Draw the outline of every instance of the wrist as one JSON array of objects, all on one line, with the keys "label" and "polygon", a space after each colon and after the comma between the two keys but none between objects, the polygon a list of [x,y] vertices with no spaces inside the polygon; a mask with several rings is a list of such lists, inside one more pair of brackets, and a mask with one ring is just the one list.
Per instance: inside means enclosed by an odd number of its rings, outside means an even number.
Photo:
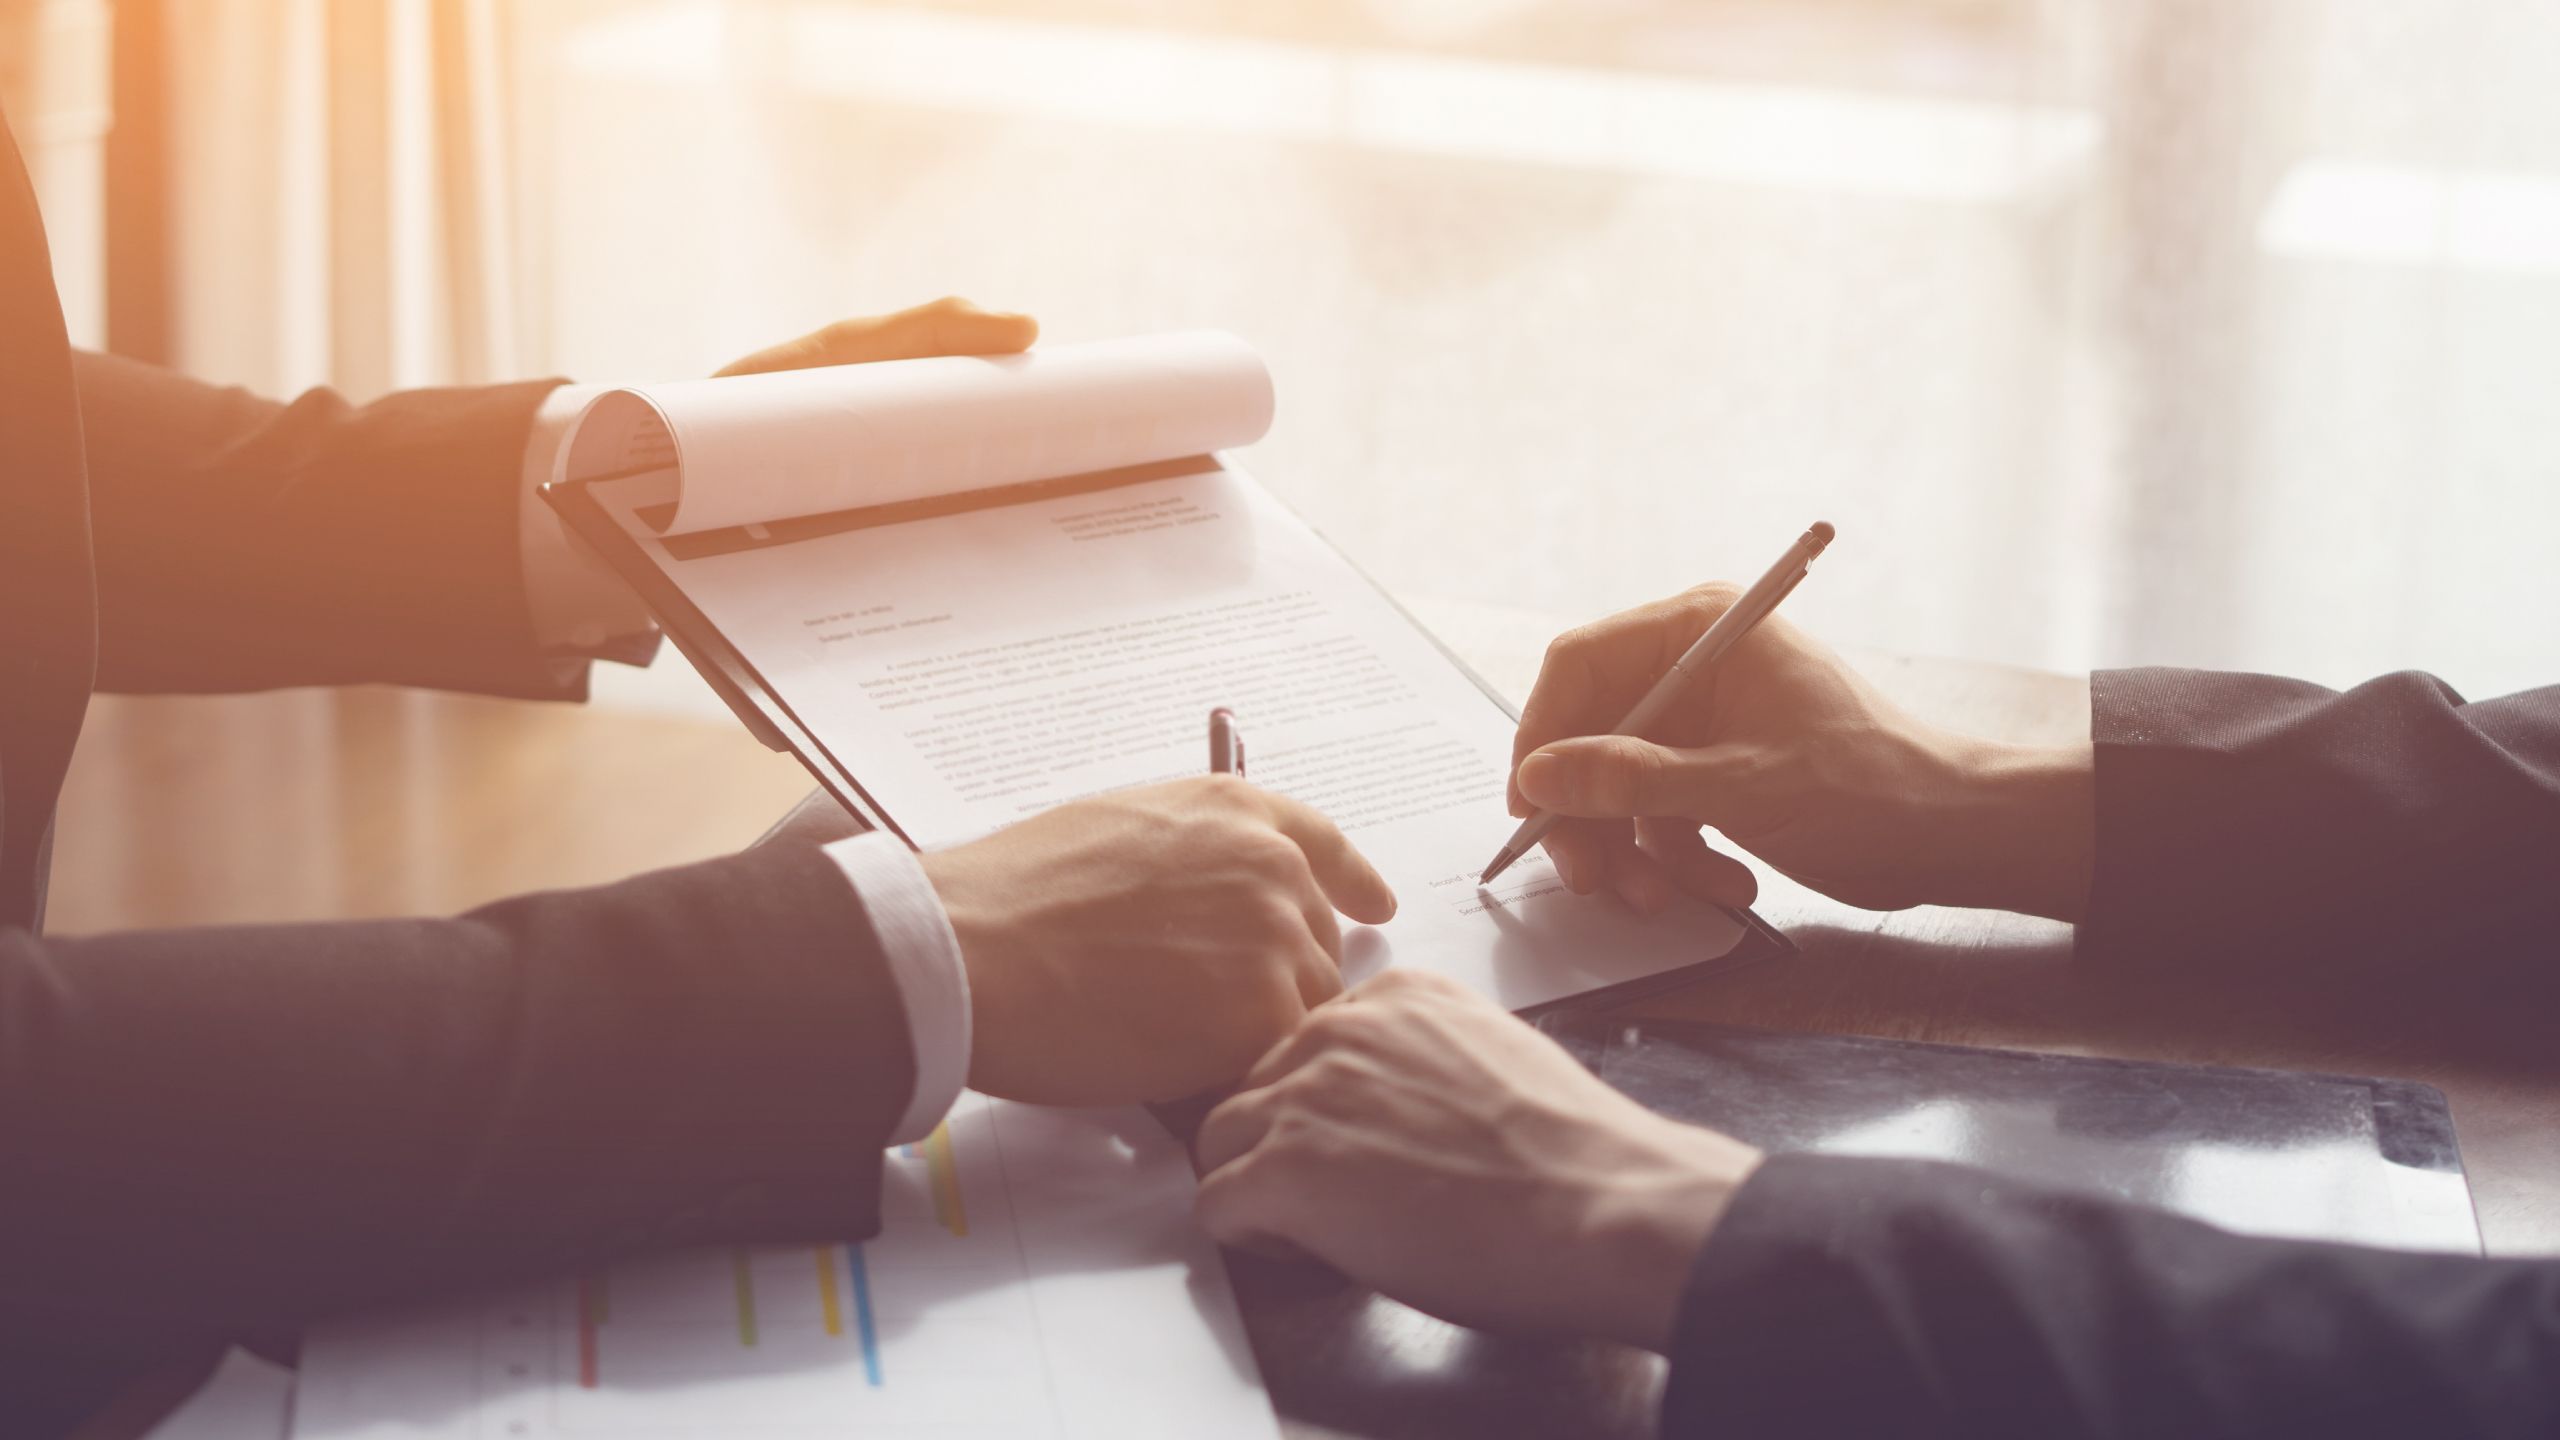
[{"label": "wrist", "polygon": [[1938,747],[1942,777],[1933,828],[1953,866],[1929,898],[1933,903],[2005,910],[2076,922],[2085,909],[2094,867],[2095,798],[2093,746],[2084,741],[2050,747],[1949,736]]},{"label": "wrist", "polygon": [[1647,1120],[1660,1128],[1660,1163],[1594,1176],[1586,1201],[1585,1244],[1575,1252],[1592,1262],[1584,1273],[1601,1282],[1591,1310],[1579,1329],[1658,1353],[1666,1352],[1697,1256],[1737,1192],[1764,1158],[1759,1150],[1714,1132],[1648,1116]]}]

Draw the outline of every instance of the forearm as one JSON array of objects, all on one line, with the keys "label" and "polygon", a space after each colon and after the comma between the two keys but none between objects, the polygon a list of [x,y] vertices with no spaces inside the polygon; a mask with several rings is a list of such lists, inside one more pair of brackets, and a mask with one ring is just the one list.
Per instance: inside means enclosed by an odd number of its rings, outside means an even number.
[{"label": "forearm", "polygon": [[338,1307],[576,1265],[641,1246],[834,1238],[865,1233],[875,1217],[878,1153],[912,1086],[913,1061],[885,969],[862,954],[863,910],[828,860],[815,852],[763,850],[591,890],[526,897],[451,920],[175,931],[49,942],[17,932],[1,937],[0,1160],[11,1180],[0,1188],[0,1335],[37,1332],[113,1344],[279,1323]]},{"label": "forearm", "polygon": [[1699,1255],[1673,1346],[1664,1435],[2112,1436],[2265,1435],[2547,1436],[2560,1426],[2560,1263],[2417,1255],[2241,1237],[2155,1212],[1922,1162],[1794,1156],[1771,1161],[1737,1196]]},{"label": "forearm", "polygon": [[529,619],[521,543],[524,446],[548,383],[404,392],[358,407],[323,389],[284,405],[110,356],[80,354],[76,365],[88,459],[100,606],[100,685],[120,690],[217,690],[380,681],[549,698],[579,694],[583,674],[546,656]]},{"label": "forearm", "polygon": [[2046,746],[2021,745],[1943,734],[1932,742],[1923,832],[1935,835],[1924,864],[1932,876],[1925,892],[1930,903],[2007,910],[2075,922],[2085,914],[2094,872],[2097,835],[2095,763],[2092,745],[2083,742]]},{"label": "forearm", "polygon": [[[2546,878],[2560,858],[2560,688],[2469,703],[2426,675],[2391,675],[2344,693],[2267,676],[2149,669],[2095,676],[2091,742],[2021,747],[1913,727],[1903,798],[1924,900],[2013,910],[2084,923],[2083,946],[2094,953],[2176,950],[2188,954],[2266,952],[2269,940],[2343,945],[2368,958],[2426,939],[2489,958],[2560,921]],[[2428,894],[2432,903],[2379,913],[2341,902],[2352,895]]]}]

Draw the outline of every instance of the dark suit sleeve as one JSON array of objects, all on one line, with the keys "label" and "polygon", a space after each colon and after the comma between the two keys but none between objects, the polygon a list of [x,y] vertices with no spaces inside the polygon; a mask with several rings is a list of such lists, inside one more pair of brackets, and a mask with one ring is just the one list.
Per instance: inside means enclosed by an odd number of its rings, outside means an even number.
[{"label": "dark suit sleeve", "polygon": [[519,553],[523,449],[538,405],[555,382],[401,392],[359,407],[322,388],[284,405],[112,356],[78,354],[75,365],[87,451],[100,612],[99,685],[125,691],[215,691],[376,681],[520,696],[575,698],[583,693],[585,667],[539,653],[530,628]]},{"label": "dark suit sleeve", "polygon": [[289,1325],[348,1306],[572,1269],[638,1248],[709,1242],[794,1243],[860,1238],[875,1230],[882,1149],[911,1092],[915,1068],[902,1007],[859,898],[819,850],[782,844],[604,887],[508,900],[454,919],[202,929],[59,940],[0,929],[0,1393],[87,1358]]},{"label": "dark suit sleeve", "polygon": [[[1920,1161],[1776,1157],[1745,1187],[1698,1258],[1676,1332],[1666,1435],[2161,1436],[2544,1436],[2560,1434],[2560,1262],[2421,1255],[2242,1237],[2168,1215]],[[2273,677],[2153,670],[2094,677],[2098,866],[2079,951],[2105,963],[2240,965],[2330,985],[2351,969],[2383,976],[2426,967],[2433,993],[2500,1004],[2546,1004],[2560,900],[2560,688],[2469,704],[2431,676],[2396,674],[2343,693]]]},{"label": "dark suit sleeve", "polygon": [[1662,1432],[1671,1440],[1737,1436],[2082,1437],[2542,1437],[2560,1434],[2560,1260],[2487,1260],[2244,1238],[2151,1210],[2066,1195],[1963,1168],[1910,1161],[1784,1155],[1769,1160],[1739,1194],[1697,1259],[1675,1333]]},{"label": "dark suit sleeve", "polygon": [[2439,980],[2456,971],[2490,994],[2560,980],[2548,959],[2560,919],[2560,686],[2469,703],[2438,680],[2415,672],[2390,675],[2343,693],[2269,676],[2168,670],[2102,672],[2092,680],[2097,805],[2095,882],[2077,944],[2084,957],[2147,964],[2261,965],[2290,973],[2427,969]]}]

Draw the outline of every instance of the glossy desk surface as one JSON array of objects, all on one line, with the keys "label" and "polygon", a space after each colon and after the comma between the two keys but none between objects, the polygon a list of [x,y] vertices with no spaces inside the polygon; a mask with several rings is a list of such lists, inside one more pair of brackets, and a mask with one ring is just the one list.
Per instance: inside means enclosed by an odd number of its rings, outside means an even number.
[{"label": "glossy desk surface", "polygon": [[[56,930],[453,910],[527,888],[595,882],[744,845],[808,793],[806,777],[729,726],[692,718],[372,691],[97,702],[61,818],[53,926]],[[2065,926],[1970,910],[1862,913],[1766,877],[1760,911],[1796,939],[1803,953],[1644,1004],[1643,1013],[1771,1030],[1822,1031],[1997,1047],[2419,1079],[2448,1096],[2489,1253],[2560,1253],[2560,1064],[2545,1015],[2456,1009],[2418,977],[2391,995],[2338,993],[2311,986],[2153,984],[2141,973],[2073,965]],[[1477,1337],[1299,1272],[1243,1265],[1238,1279],[1254,1303],[1257,1348],[1296,1435],[1647,1434],[1659,1366],[1613,1347]],[[1866,668],[1909,705],[1944,720],[2019,738],[2086,734],[2086,687],[2076,679],[1953,663],[1871,660]],[[133,1433],[155,1399],[140,1395],[97,1433]]]}]

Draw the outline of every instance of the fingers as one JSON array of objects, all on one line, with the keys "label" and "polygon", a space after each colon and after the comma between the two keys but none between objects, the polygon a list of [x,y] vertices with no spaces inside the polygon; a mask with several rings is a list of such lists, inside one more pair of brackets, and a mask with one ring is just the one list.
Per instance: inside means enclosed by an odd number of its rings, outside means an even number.
[{"label": "fingers", "polygon": [[1429,1017],[1453,1007],[1498,1010],[1490,1001],[1456,981],[1428,970],[1388,969],[1329,1004],[1312,1010],[1305,1022],[1270,1048],[1238,1083],[1244,1095],[1267,1090],[1324,1054],[1340,1051],[1360,1053],[1375,1058],[1392,1055],[1416,1045],[1433,1024]]},{"label": "fingers", "polygon": [[964,299],[946,298],[888,315],[844,320],[797,339],[756,352],[716,372],[720,377],[824,366],[948,355],[989,355],[1015,353],[1028,348],[1038,337],[1038,322],[1028,315],[983,310]]},{"label": "fingers", "polygon": [[1632,831],[1622,828],[1608,840],[1608,882],[1613,893],[1630,908],[1642,915],[1658,915],[1671,903],[1677,888],[1665,869],[1640,848]]},{"label": "fingers", "polygon": [[[1339,997],[1344,990],[1339,958],[1339,938],[1327,944],[1322,941],[1299,950],[1292,963],[1292,974],[1301,1003],[1309,1011]],[[1331,924],[1330,914],[1324,919]]]},{"label": "fingers", "polygon": [[[1338,998],[1326,1007],[1311,1009],[1309,1015],[1263,1054],[1238,1082],[1239,1093],[1219,1107],[1220,1112],[1235,1106],[1240,1113],[1225,1122],[1229,1128],[1244,1127],[1235,1137],[1256,1139],[1267,1124],[1268,1111],[1277,1101],[1268,1088],[1340,1041],[1339,1014],[1356,1002]],[[1204,1121],[1201,1154],[1205,1164],[1209,1151],[1205,1137],[1209,1125]],[[1262,1124],[1248,1123],[1254,1113],[1266,1116]],[[1215,1120],[1219,1112],[1213,1110],[1211,1120]]]},{"label": "fingers", "polygon": [[1560,880],[1575,894],[1610,893],[1642,915],[1660,914],[1683,887],[1669,868],[1637,844],[1636,834],[1626,821],[1565,820],[1550,829],[1543,842]]},{"label": "fingers", "polygon": [[[1325,963],[1338,969],[1342,949],[1341,928],[1333,906],[1309,875],[1296,887],[1295,902],[1309,935]],[[1292,858],[1300,865],[1305,864],[1301,856]]]},{"label": "fingers", "polygon": [[1236,779],[1203,780],[1214,803],[1238,802],[1272,829],[1248,833],[1253,872],[1278,882],[1259,902],[1291,910],[1281,927],[1302,929],[1306,942],[1292,948],[1287,960],[1300,1002],[1309,1010],[1341,995],[1342,928],[1336,910],[1365,923],[1379,923],[1393,916],[1397,902],[1385,880],[1327,818],[1301,803],[1260,790]]},{"label": "fingers", "polygon": [[911,354],[895,358],[911,358],[936,355],[987,355],[1016,353],[1028,349],[1038,338],[1039,326],[1033,317],[1020,313],[987,311],[964,299],[949,297],[892,316],[895,341],[908,347]]},{"label": "fingers", "polygon": [[1513,775],[1506,796],[1511,814],[1525,819],[1532,803],[1525,798],[1516,772],[1523,758],[1547,743],[1564,737],[1605,731],[1641,696],[1646,681],[1635,679],[1644,660],[1659,649],[1651,633],[1623,616],[1564,633],[1549,645],[1514,736]]},{"label": "fingers", "polygon": [[[1273,1087],[1325,1053],[1346,1048],[1376,1048],[1387,1032],[1409,1022],[1409,1011],[1371,997],[1394,997],[1437,982],[1440,977],[1391,970],[1327,1004],[1311,1008],[1306,1018],[1271,1046],[1237,1082],[1238,1092],[1209,1116],[1232,1140],[1257,1140],[1279,1099]],[[1210,1122],[1204,1121],[1199,1153],[1206,1168],[1212,1149],[1207,1136]],[[1232,1106],[1234,1113],[1219,1122],[1218,1115]]]},{"label": "fingers", "polygon": [[1302,1006],[1311,1009],[1339,995],[1343,989],[1340,962],[1342,947],[1341,927],[1332,904],[1317,885],[1303,852],[1281,837],[1271,836],[1267,842],[1279,852],[1273,864],[1281,879],[1279,890],[1264,896],[1261,901],[1288,913],[1274,916],[1279,930],[1303,928],[1305,938],[1288,955],[1289,968]]},{"label": "fingers", "polygon": [[1635,821],[1635,841],[1679,890],[1710,903],[1743,908],[1755,901],[1757,890],[1756,876],[1746,865],[1709,847],[1693,822],[1660,818],[1646,818]]},{"label": "fingers", "polygon": [[1194,1153],[1202,1176],[1196,1212],[1204,1227],[1223,1243],[1268,1249],[1271,1240],[1294,1247],[1308,1232],[1308,1206],[1290,1192],[1308,1181],[1306,1139],[1319,1135],[1341,1136],[1341,1120],[1356,1116],[1356,1125],[1376,1122],[1384,1076],[1413,1068],[1419,1059],[1465,1042],[1466,1029],[1447,1023],[1469,1009],[1487,1011],[1500,1023],[1521,1024],[1451,979],[1427,972],[1390,970],[1311,1016],[1258,1060],[1233,1095],[1207,1115],[1195,1136]]},{"label": "fingers", "polygon": [[1263,1173],[1263,1161],[1249,1156],[1212,1170],[1203,1162],[1203,1176],[1194,1195],[1194,1217],[1204,1232],[1219,1244],[1274,1256],[1302,1253],[1284,1237],[1291,1207],[1285,1203],[1282,1187]]},{"label": "fingers", "polygon": [[1600,735],[1559,740],[1525,757],[1515,771],[1518,787],[1529,802],[1562,815],[1595,818],[1677,816],[1712,823],[1721,808],[1721,791],[1739,781],[1740,754],[1729,746],[1677,749],[1633,737]]},{"label": "fingers", "polygon": [[1524,704],[1514,746],[1515,779],[1509,795],[1513,815],[1528,814],[1515,769],[1524,756],[1565,737],[1603,733],[1612,728],[1672,664],[1739,595],[1733,586],[1706,585],[1567,632],[1550,644],[1528,701]]},{"label": "fingers", "polygon": [[1287,1235],[1294,1206],[1280,1203],[1283,1175],[1273,1156],[1255,1154],[1269,1136],[1285,1102],[1269,1089],[1248,1089],[1219,1104],[1201,1124],[1194,1140],[1194,1158],[1201,1177],[1194,1200],[1195,1219],[1216,1242],[1277,1258],[1300,1258],[1305,1254]]},{"label": "fingers", "polygon": [[1194,1153],[1200,1173],[1206,1175],[1245,1155],[1262,1141],[1277,1113],[1278,1099],[1265,1090],[1248,1090],[1220,1102],[1203,1121],[1194,1138]]},{"label": "fingers", "polygon": [[1276,1086],[1325,1054],[1343,1050],[1387,1051],[1416,1020],[1417,1010],[1453,988],[1453,983],[1429,973],[1390,970],[1333,1003],[1312,1010],[1306,1019],[1268,1049],[1238,1083],[1238,1090],[1206,1116],[1195,1139],[1195,1153],[1204,1174],[1259,1145],[1289,1100]]},{"label": "fingers", "polygon": [[[1324,896],[1344,914],[1363,924],[1380,924],[1392,918],[1397,908],[1396,897],[1385,879],[1328,818],[1302,802],[1246,786],[1260,801],[1271,823],[1301,849]],[[1338,933],[1331,949],[1338,953]]]},{"label": "fingers", "polygon": [[1576,895],[1594,894],[1607,883],[1610,832],[1625,829],[1623,822],[1612,822],[1565,819],[1550,827],[1542,843],[1563,884]]}]

